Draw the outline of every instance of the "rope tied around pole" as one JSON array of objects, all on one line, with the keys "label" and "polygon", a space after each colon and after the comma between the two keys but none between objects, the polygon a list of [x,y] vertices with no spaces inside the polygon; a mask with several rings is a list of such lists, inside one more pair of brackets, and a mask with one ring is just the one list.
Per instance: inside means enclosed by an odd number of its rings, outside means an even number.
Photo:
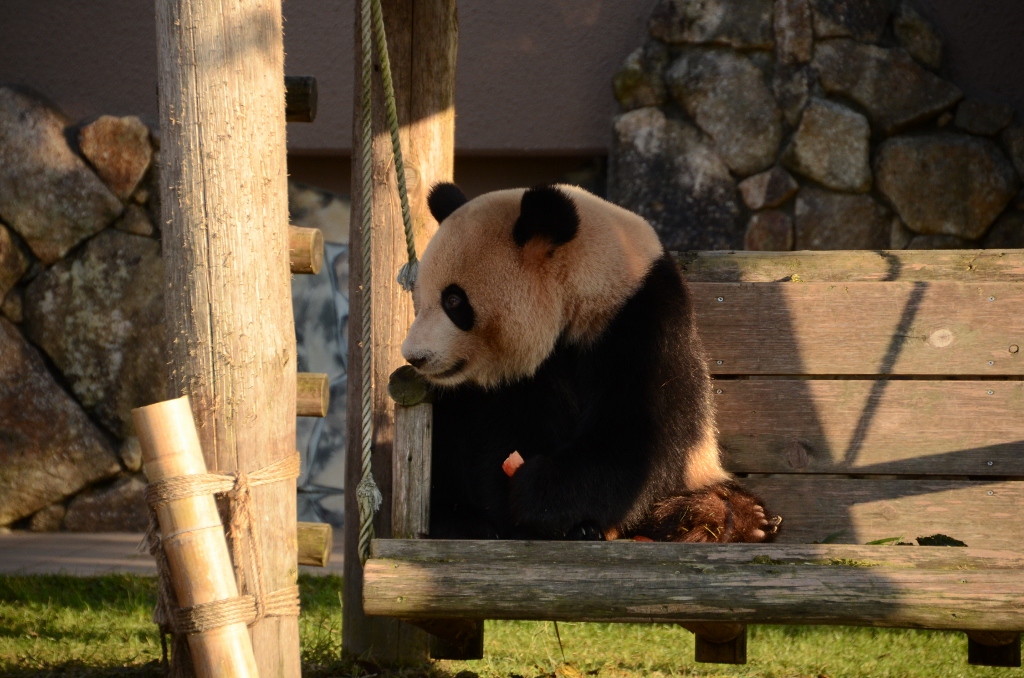
[{"label": "rope tied around pole", "polygon": [[413,289],[418,270],[418,265],[399,129],[396,101],[380,0],[361,0],[361,117],[360,121],[361,163],[361,274],[360,296],[362,329],[361,336],[361,472],[356,494],[359,511],[359,529],[358,552],[361,564],[365,564],[373,535],[373,519],[382,502],[382,495],[372,476],[372,316],[372,252],[373,192],[372,63],[374,43],[380,63],[382,83],[401,207],[408,260],[400,269],[397,280],[406,292]]},{"label": "rope tied around pole", "polygon": [[[147,486],[146,497],[150,512],[150,526],[139,548],[147,548],[156,560],[159,577],[158,599],[154,612],[154,621],[160,628],[162,641],[167,634],[174,636],[174,664],[171,668],[171,676],[187,676],[191,662],[186,636],[244,621],[249,627],[267,616],[298,616],[300,611],[298,585],[289,586],[267,593],[263,569],[261,532],[254,510],[253,487],[294,479],[299,476],[301,468],[300,455],[296,453],[251,473],[239,472],[233,474],[211,473],[180,476],[151,483]],[[209,494],[226,496],[229,502],[229,523],[226,533],[239,590],[242,594],[236,597],[180,608],[170,581],[170,568],[164,548],[164,544],[192,531],[180,531],[161,537],[155,509],[174,501]]]}]

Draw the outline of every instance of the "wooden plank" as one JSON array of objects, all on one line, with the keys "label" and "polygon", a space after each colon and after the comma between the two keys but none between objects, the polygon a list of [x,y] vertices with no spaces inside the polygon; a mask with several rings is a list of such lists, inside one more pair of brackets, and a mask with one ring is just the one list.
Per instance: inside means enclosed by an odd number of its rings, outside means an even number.
[{"label": "wooden plank", "polygon": [[[169,397],[189,394],[208,470],[249,473],[292,456],[296,448],[296,350],[289,267],[286,135],[281,0],[254,0],[226,3],[215,0],[156,0],[155,9],[161,147],[160,156],[166,343],[169,355]],[[296,485],[291,479],[251,488],[262,542],[262,571],[267,592],[297,585]],[[301,674],[298,617],[268,615],[249,628],[261,678],[298,678]]]},{"label": "wooden plank", "polygon": [[714,385],[719,431],[727,468],[734,473],[813,473],[901,474],[1024,477],[1024,381],[875,380],[770,380],[717,380]]},{"label": "wooden plank", "polygon": [[944,251],[815,251],[775,252],[692,251],[677,254],[676,259],[686,278],[692,282],[768,282],[787,281],[818,282],[899,281],[909,282],[946,280],[957,281],[1024,281],[1024,250],[948,250]]},{"label": "wooden plank", "polygon": [[[366,613],[410,618],[467,617],[625,622],[727,621],[737,623],[847,624],[897,627],[1010,631],[1024,627],[1024,553],[936,547],[789,546],[754,544],[704,545],[686,544],[506,542],[408,542],[397,547],[379,540],[365,568],[363,597]],[[382,557],[402,551],[419,553],[414,559]]]},{"label": "wooden plank", "polygon": [[1024,283],[893,282],[889,283],[706,283],[691,285],[698,326],[713,374],[723,375],[887,375],[1024,375],[1024,312]]},{"label": "wooden plank", "polygon": [[[356,487],[360,478],[362,388],[371,389],[373,414],[373,474],[384,501],[374,520],[375,534],[387,537],[391,532],[392,446],[395,434],[393,405],[385,388],[392,370],[405,363],[399,348],[414,316],[411,296],[396,283],[396,276],[407,255],[390,138],[378,72],[379,55],[374,59],[372,164],[373,168],[372,221],[372,299],[364,297],[362,286],[362,258],[356,244],[361,242],[363,205],[361,188],[362,146],[356,142],[352,157],[353,179],[351,228],[350,289],[349,365],[348,458],[346,465],[345,516],[357,517]],[[381,4],[387,38],[417,251],[421,253],[437,226],[425,202],[433,184],[452,180],[454,160],[454,87],[458,27],[455,0],[383,0]],[[344,598],[341,649],[346,656],[369,659],[380,665],[421,663],[428,658],[428,635],[420,630],[392,619],[367,618],[361,606],[362,571],[357,551],[359,520],[345,520]],[[373,346],[371,383],[362,384],[362,312],[365,303],[371,306]],[[354,120],[361,120],[360,81],[356,75]],[[354,44],[357,72],[361,59],[361,32],[357,30]],[[355,26],[361,26],[360,3],[355,3]]]},{"label": "wooden plank", "polygon": [[742,484],[765,500],[771,510],[784,517],[778,538],[779,543],[813,543],[834,535],[833,542],[863,544],[874,540],[900,537],[908,543],[919,537],[941,533],[962,541],[973,547],[1000,549],[1019,549],[1024,542],[1024,482],[1006,481],[1002,482],[889,479],[840,479],[815,476],[791,475],[742,479]]},{"label": "wooden plank", "polygon": [[410,407],[395,404],[395,440],[392,467],[393,478],[392,495],[392,536],[396,538],[425,538],[429,532],[429,514],[431,475],[432,405],[428,402]]},{"label": "wooden plank", "polygon": [[333,543],[333,529],[331,525],[326,523],[298,522],[297,527],[298,555],[298,564],[303,565],[321,567],[325,567],[329,564]]},{"label": "wooden plank", "polygon": [[296,404],[296,416],[326,417],[328,413],[330,400],[329,379],[328,375],[324,373],[298,373],[296,382],[297,399]]}]

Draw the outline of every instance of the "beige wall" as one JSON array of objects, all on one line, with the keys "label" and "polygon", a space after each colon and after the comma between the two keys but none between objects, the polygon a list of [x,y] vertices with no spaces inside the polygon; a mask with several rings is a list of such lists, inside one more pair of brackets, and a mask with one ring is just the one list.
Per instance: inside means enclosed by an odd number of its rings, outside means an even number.
[{"label": "beige wall", "polygon": [[[652,0],[463,0],[460,4],[460,42],[457,90],[457,149],[460,155],[586,155],[605,152],[609,135],[609,118],[617,110],[610,91],[610,78],[625,55],[641,42]],[[156,115],[153,0],[0,0],[0,82],[19,82],[39,89],[77,118],[103,113]],[[289,125],[289,147],[293,154],[347,155],[351,146],[352,60],[351,49],[353,0],[285,0],[287,72],[317,75],[320,87],[320,115],[313,125]],[[919,7],[937,22],[947,38],[949,75],[971,95],[1006,101],[1024,113],[1024,0],[919,0]]]}]

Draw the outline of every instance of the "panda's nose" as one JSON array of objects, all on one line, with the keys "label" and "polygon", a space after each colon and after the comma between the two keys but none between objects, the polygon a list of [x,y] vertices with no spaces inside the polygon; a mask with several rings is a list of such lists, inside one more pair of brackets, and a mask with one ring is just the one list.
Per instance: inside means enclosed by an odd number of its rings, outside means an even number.
[{"label": "panda's nose", "polygon": [[418,356],[416,357],[411,357],[407,358],[407,362],[415,368],[419,369],[427,362],[427,358],[423,356]]}]

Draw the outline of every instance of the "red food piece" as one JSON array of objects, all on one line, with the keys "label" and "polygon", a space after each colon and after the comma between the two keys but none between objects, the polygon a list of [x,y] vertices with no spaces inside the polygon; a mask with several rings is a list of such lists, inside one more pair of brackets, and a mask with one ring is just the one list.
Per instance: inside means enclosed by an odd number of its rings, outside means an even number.
[{"label": "red food piece", "polygon": [[511,478],[515,473],[525,462],[518,451],[513,451],[502,464],[502,469],[507,476]]}]

